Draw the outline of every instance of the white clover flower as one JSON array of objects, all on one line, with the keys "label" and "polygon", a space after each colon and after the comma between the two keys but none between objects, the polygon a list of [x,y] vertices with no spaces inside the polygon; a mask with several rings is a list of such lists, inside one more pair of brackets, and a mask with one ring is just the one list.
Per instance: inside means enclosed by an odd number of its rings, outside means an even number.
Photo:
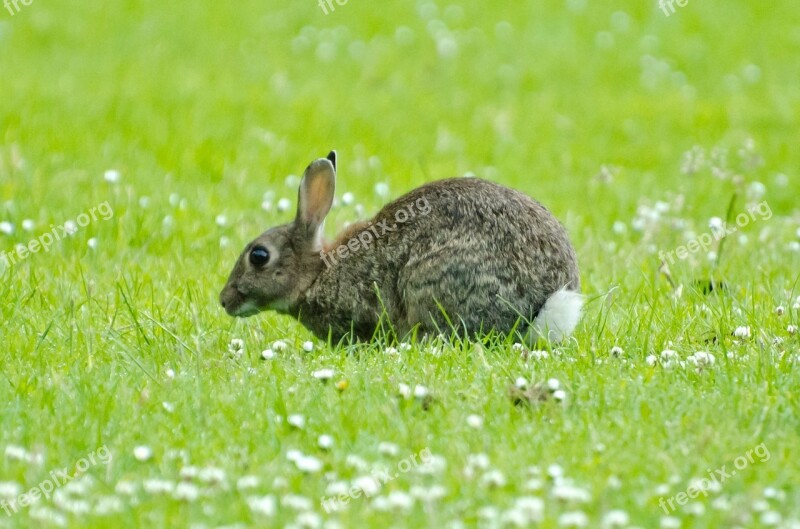
[{"label": "white clover flower", "polygon": [[787,332],[791,335],[793,335],[797,333],[798,331],[798,327],[795,325],[790,325],[788,326],[787,327]]},{"label": "white clover flower", "polygon": [[484,470],[489,468],[490,462],[488,455],[484,453],[479,453],[475,454],[469,454],[467,457],[467,467],[474,468]]},{"label": "white clover flower", "polygon": [[414,498],[410,495],[402,491],[396,490],[390,493],[387,498],[390,507],[401,510],[409,510],[413,507],[414,503]]},{"label": "white clover flower", "polygon": [[390,506],[387,498],[383,496],[377,496],[372,500],[371,504],[371,508],[375,511],[382,512],[389,511],[391,507]]},{"label": "white clover flower", "polygon": [[432,475],[441,473],[446,469],[447,465],[445,458],[439,455],[430,455],[426,460],[422,461],[420,465],[415,469],[416,473],[424,475]]},{"label": "white clover flower", "polygon": [[304,341],[302,345],[302,349],[306,352],[311,352],[314,348],[314,343],[311,341]]},{"label": "white clover flower", "polygon": [[272,348],[273,350],[278,352],[286,350],[288,346],[286,342],[282,340],[278,340],[274,342],[273,341]]},{"label": "white clover flower", "polygon": [[552,488],[552,493],[555,498],[561,501],[568,502],[584,503],[591,501],[591,495],[584,489],[568,483],[558,483]]},{"label": "white clover flower", "polygon": [[104,175],[104,179],[106,182],[114,184],[120,182],[121,175],[119,171],[114,169],[110,169],[105,171]]},{"label": "white clover flower", "polygon": [[78,230],[78,225],[73,220],[69,220],[65,222],[63,226],[67,234],[71,236],[75,234]]},{"label": "white clover flower", "polygon": [[558,518],[557,524],[562,527],[585,527],[589,524],[588,516],[581,511],[569,511],[561,514]]},{"label": "white clover flower", "polygon": [[624,351],[623,347],[615,346],[611,348],[610,354],[615,357],[619,357],[623,355],[624,355]]},{"label": "white clover flower", "polygon": [[700,366],[710,365],[714,365],[715,361],[716,361],[714,355],[711,353],[703,351],[698,351],[691,356],[694,358],[694,364]]},{"label": "white clover flower", "polygon": [[608,512],[603,515],[603,519],[601,525],[606,528],[619,527],[626,527],[630,521],[630,517],[627,512],[617,509],[613,510]]},{"label": "white clover flower", "polygon": [[398,455],[399,451],[399,447],[395,444],[390,442],[381,442],[378,446],[378,450],[380,454],[387,456],[394,456]]},{"label": "white clover flower", "polygon": [[374,193],[380,197],[384,197],[388,196],[389,192],[389,185],[384,182],[380,182],[374,185]]},{"label": "white clover flower", "polygon": [[135,494],[137,490],[137,486],[134,482],[122,480],[116,483],[114,491],[118,494],[131,496]]},{"label": "white clover flower", "polygon": [[751,331],[749,326],[738,326],[734,331],[734,336],[738,338],[746,339],[751,337]]},{"label": "white clover flower", "polygon": [[252,496],[247,498],[248,507],[254,512],[263,515],[271,517],[276,514],[277,504],[275,497],[271,495],[267,495],[265,496]]},{"label": "white clover flower", "polygon": [[766,193],[767,190],[765,185],[762,182],[754,181],[748,187],[746,191],[748,199],[753,201],[757,201],[762,199]]},{"label": "white clover flower", "polygon": [[261,358],[265,360],[270,360],[274,358],[275,356],[275,352],[271,349],[265,349],[261,354]]},{"label": "white clover flower", "polygon": [[528,355],[529,358],[536,360],[543,360],[549,358],[549,354],[548,351],[542,350],[531,350]]},{"label": "white clover flower", "polygon": [[662,516],[660,519],[660,529],[680,529],[681,525],[681,520],[678,518],[670,516]]},{"label": "white clover flower", "polygon": [[711,507],[716,510],[727,511],[731,509],[731,504],[728,498],[724,496],[721,496],[714,499],[711,503]]},{"label": "white clover flower", "polygon": [[468,426],[475,429],[480,429],[483,425],[483,419],[481,416],[474,414],[470,414],[466,420]]},{"label": "white clover flower", "polygon": [[18,483],[11,481],[7,482],[0,482],[0,498],[11,499],[15,498],[20,495],[22,491],[22,487]]},{"label": "white clover flower", "polygon": [[35,224],[33,220],[29,219],[24,219],[21,224],[23,230],[29,232],[34,230],[35,226]]},{"label": "white clover flower", "polygon": [[514,509],[524,515],[526,521],[526,525],[532,523],[541,522],[544,516],[545,503],[541,498],[529,496],[524,496],[516,499],[514,503]]},{"label": "white clover flower", "polygon": [[296,466],[301,472],[308,473],[316,473],[320,471],[323,466],[322,462],[318,459],[312,456],[305,456],[305,455],[294,461]]},{"label": "white clover flower", "polygon": [[490,506],[486,506],[480,508],[477,513],[479,518],[490,522],[498,519],[500,515],[499,511],[496,507]]},{"label": "white clover flower", "polygon": [[567,396],[566,392],[563,390],[559,389],[553,392],[553,398],[557,401],[561,402],[565,400]]},{"label": "white clover flower", "polygon": [[287,198],[282,198],[278,200],[276,208],[277,208],[278,212],[283,212],[288,211],[291,207],[291,201]]},{"label": "white clover flower", "polygon": [[429,395],[429,389],[421,385],[416,385],[414,389],[414,397],[418,399],[423,399]]},{"label": "white clover flower", "polygon": [[147,461],[151,459],[153,455],[152,449],[147,446],[142,445],[134,447],[133,454],[136,459],[141,462]]},{"label": "white clover flower", "polygon": [[407,384],[401,383],[398,386],[398,393],[402,398],[406,399],[410,398],[412,394],[412,390],[411,389]]},{"label": "white clover flower", "polygon": [[713,234],[717,235],[718,234],[725,234],[725,222],[719,217],[712,217],[709,221],[708,225],[711,230]]},{"label": "white clover flower", "polygon": [[322,517],[318,513],[311,511],[299,513],[296,519],[296,525],[288,525],[284,527],[296,527],[310,529],[318,529],[322,527]]},{"label": "white clover flower", "polygon": [[241,477],[237,480],[236,485],[237,490],[245,490],[254,488],[258,487],[260,483],[260,479],[256,476],[252,475],[247,475]]},{"label": "white clover flower", "polygon": [[651,354],[646,357],[646,363],[650,366],[655,366],[658,362],[658,360],[656,356]]},{"label": "white clover flower", "polygon": [[342,203],[346,206],[352,205],[354,201],[354,197],[353,193],[349,192],[345,192],[342,196],[341,201],[342,199]]},{"label": "white clover flower", "polygon": [[488,488],[497,488],[504,487],[507,483],[506,479],[504,475],[501,471],[495,469],[487,472],[483,475],[480,481],[481,485]]},{"label": "white clover flower", "polygon": [[381,485],[380,481],[373,476],[359,476],[352,481],[353,487],[363,491],[365,495],[370,496],[377,494],[380,491]]},{"label": "white clover flower", "polygon": [[145,492],[149,494],[171,494],[175,487],[175,483],[172,481],[154,478],[155,479],[148,479],[142,482],[142,487]]},{"label": "white clover flower", "polygon": [[417,486],[412,487],[410,491],[411,495],[420,500],[426,502],[430,502],[439,501],[447,495],[447,491],[442,485],[434,485],[428,488]]},{"label": "white clover flower", "polygon": [[334,375],[333,369],[325,368],[326,369],[321,369],[313,372],[312,375],[315,378],[324,382],[330,380]]},{"label": "white clover flower", "polygon": [[775,307],[774,311],[776,315],[781,316],[785,313],[785,308],[782,306],[779,306]]},{"label": "white clover flower", "polygon": [[290,508],[297,511],[308,511],[312,510],[313,506],[311,500],[303,496],[292,494],[287,494],[282,498],[281,502],[284,507]]},{"label": "white clover flower", "polygon": [[226,473],[223,469],[216,467],[203,467],[198,470],[197,476],[200,481],[207,483],[223,483],[226,479]]},{"label": "white clover flower", "polygon": [[317,443],[320,448],[324,450],[328,450],[332,448],[334,443],[333,437],[327,434],[323,434],[318,437]]},{"label": "white clover flower", "polygon": [[532,478],[526,481],[524,485],[524,489],[530,491],[539,491],[543,489],[544,483],[542,479],[538,478]]},{"label": "white clover flower", "polygon": [[115,513],[121,512],[124,507],[123,503],[120,498],[113,496],[101,496],[96,503],[93,514],[103,516]]},{"label": "white clover flower", "polygon": [[230,352],[235,353],[241,353],[244,349],[244,340],[237,338],[231,339],[228,347]]},{"label": "white clover flower", "polygon": [[348,454],[346,457],[345,462],[348,467],[354,468],[360,472],[367,472],[370,468],[370,464],[362,458],[357,455],[353,454]]},{"label": "white clover flower", "polygon": [[303,429],[306,421],[304,416],[299,414],[292,414],[287,417],[287,423],[291,426],[298,429]]},{"label": "white clover flower", "polygon": [[550,464],[547,469],[547,474],[550,478],[555,479],[563,477],[564,473],[563,469],[560,465],[556,464]]},{"label": "white clover flower", "polygon": [[553,392],[559,389],[560,389],[560,384],[559,380],[554,378],[551,378],[547,380],[547,386],[550,391]]},{"label": "white clover flower", "polygon": [[660,357],[662,361],[675,360],[678,358],[678,354],[676,351],[669,349],[665,349],[660,353]]},{"label": "white clover flower", "polygon": [[347,482],[343,481],[332,481],[326,486],[325,494],[331,496],[337,496],[341,494],[349,495],[350,486]]},{"label": "white clover flower", "polygon": [[777,511],[769,510],[762,513],[760,517],[760,521],[762,525],[769,527],[775,526],[779,525],[782,521],[782,516]]},{"label": "white clover flower", "polygon": [[523,377],[518,377],[515,381],[515,386],[520,389],[524,389],[527,387],[528,383],[527,379]]},{"label": "white clover flower", "polygon": [[5,456],[13,460],[20,460],[20,461],[28,459],[28,453],[25,448],[13,445],[7,445],[5,451]]},{"label": "white clover flower", "polygon": [[186,482],[182,482],[178,484],[173,492],[173,496],[175,499],[189,501],[187,502],[192,502],[198,499],[200,492],[199,488],[195,485],[191,483]]}]

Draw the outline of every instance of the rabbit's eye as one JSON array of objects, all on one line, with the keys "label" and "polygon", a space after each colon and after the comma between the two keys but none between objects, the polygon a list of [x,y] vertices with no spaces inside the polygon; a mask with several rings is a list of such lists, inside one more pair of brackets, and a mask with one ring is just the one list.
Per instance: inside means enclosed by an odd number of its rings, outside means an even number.
[{"label": "rabbit's eye", "polygon": [[249,257],[251,264],[258,267],[263,266],[269,261],[270,256],[269,251],[265,248],[261,246],[256,246],[251,252]]}]

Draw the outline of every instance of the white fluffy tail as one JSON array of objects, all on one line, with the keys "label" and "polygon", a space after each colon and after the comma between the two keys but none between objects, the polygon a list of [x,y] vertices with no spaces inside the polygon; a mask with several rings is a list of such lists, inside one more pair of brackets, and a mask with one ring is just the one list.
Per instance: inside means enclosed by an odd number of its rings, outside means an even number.
[{"label": "white fluffy tail", "polygon": [[574,330],[580,319],[584,302],[584,296],[574,291],[563,289],[556,292],[549,297],[533,322],[532,331],[529,335],[529,341],[534,341],[540,337],[552,342],[559,342],[570,335]]}]

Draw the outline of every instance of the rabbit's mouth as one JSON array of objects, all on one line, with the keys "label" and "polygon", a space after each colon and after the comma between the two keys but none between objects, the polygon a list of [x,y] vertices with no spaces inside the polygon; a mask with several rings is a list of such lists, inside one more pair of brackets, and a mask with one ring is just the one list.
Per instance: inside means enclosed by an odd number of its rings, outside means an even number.
[{"label": "rabbit's mouth", "polygon": [[237,290],[227,286],[220,294],[220,303],[229,316],[238,317],[248,317],[256,314],[262,310],[253,300],[247,299]]},{"label": "rabbit's mouth", "polygon": [[252,316],[257,314],[262,311],[251,301],[246,301],[240,305],[236,307],[225,307],[227,312],[230,316],[239,317],[243,318]]}]

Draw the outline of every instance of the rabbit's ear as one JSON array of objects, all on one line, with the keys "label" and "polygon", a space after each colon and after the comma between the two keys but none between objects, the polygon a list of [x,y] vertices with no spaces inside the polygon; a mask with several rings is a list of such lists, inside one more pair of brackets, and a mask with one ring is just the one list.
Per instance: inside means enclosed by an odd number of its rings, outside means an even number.
[{"label": "rabbit's ear", "polygon": [[306,170],[301,180],[298,197],[298,209],[295,223],[304,235],[315,245],[320,243],[322,224],[332,205],[335,189],[335,150],[326,158],[320,158],[311,163]]}]

